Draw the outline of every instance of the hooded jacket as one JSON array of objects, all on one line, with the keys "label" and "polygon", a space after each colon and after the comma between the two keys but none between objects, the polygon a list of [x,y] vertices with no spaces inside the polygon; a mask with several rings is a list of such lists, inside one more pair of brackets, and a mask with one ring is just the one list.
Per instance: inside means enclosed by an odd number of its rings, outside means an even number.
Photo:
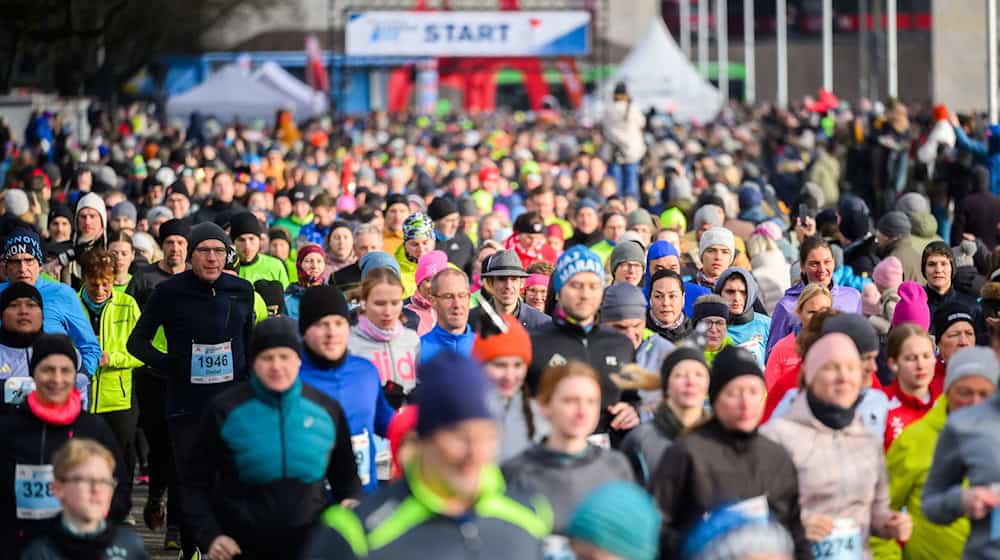
[{"label": "hooded jacket", "polygon": [[749,434],[729,431],[715,418],[689,432],[667,448],[652,479],[651,492],[663,513],[660,553],[664,558],[679,558],[684,536],[708,513],[724,505],[765,495],[772,518],[789,531],[795,544],[795,559],[808,560],[813,557],[801,522],[797,471],[791,457],[783,447],[755,431]]},{"label": "hooded jacket", "polygon": [[867,542],[870,535],[887,537],[886,523],[892,513],[889,507],[889,483],[884,457],[878,441],[866,429],[857,415],[847,427],[837,431],[820,422],[811,410],[805,393],[800,393],[792,403],[787,413],[763,426],[760,434],[779,444],[789,453],[798,473],[799,501],[803,515],[822,514],[852,520],[860,528],[865,559],[873,558]]},{"label": "hooded jacket", "polygon": [[955,127],[956,147],[961,150],[971,153],[977,162],[987,167],[990,174],[990,192],[995,195],[1000,195],[1000,125],[993,124],[989,128],[989,139],[988,144],[970,139],[962,127]]},{"label": "hooded jacket", "polygon": [[386,436],[389,423],[396,413],[386,400],[381,387],[378,371],[369,360],[346,353],[342,362],[334,367],[322,367],[307,352],[303,354],[299,377],[302,381],[341,405],[350,428],[351,442],[357,458],[359,453],[368,467],[366,472],[361,472],[363,465],[359,464],[359,477],[366,491],[371,492],[377,488],[375,436]]},{"label": "hooded jacket", "polygon": [[759,290],[758,296],[767,313],[772,313],[785,292],[791,287],[791,267],[780,250],[773,250],[760,253],[751,259],[752,273],[757,282]]},{"label": "hooded jacket", "polygon": [[[255,529],[299,528],[312,525],[332,498],[337,502],[360,495],[360,486],[346,418],[339,404],[298,379],[283,394],[270,391],[254,375],[249,382],[231,388],[212,402],[201,420],[192,461],[178,474],[186,522],[190,523],[197,545],[205,551],[219,534],[231,535]],[[254,550],[243,550],[244,554],[254,557]],[[326,482],[331,487],[330,496],[325,487]]]},{"label": "hooded jacket", "polygon": [[913,534],[903,549],[903,558],[909,560],[918,560],[934,558],[959,558],[970,531],[970,521],[964,516],[946,525],[939,525],[930,521],[921,510],[921,498],[926,480],[930,471],[938,439],[948,419],[947,398],[941,397],[924,417],[906,428],[893,444],[885,458],[890,476],[890,499],[892,508],[898,510],[904,507],[913,519]]},{"label": "hooded jacket", "polygon": [[351,326],[348,345],[350,352],[373,363],[378,371],[382,386],[389,380],[403,387],[405,393],[409,393],[416,386],[416,366],[418,362],[420,351],[420,338],[415,331],[404,327],[397,336],[386,340],[378,340],[362,330],[358,325]]},{"label": "hooded jacket", "polygon": [[[132,384],[133,369],[144,365],[126,349],[128,337],[134,328],[141,314],[138,306],[134,299],[127,294],[113,291],[103,308],[99,319],[100,323],[98,337],[101,347],[109,356],[108,364],[99,367],[92,383],[92,397],[90,401],[90,412],[97,414],[132,409]],[[84,306],[85,311],[88,315],[92,312]]]},{"label": "hooded jacket", "polygon": [[502,465],[501,469],[510,489],[523,495],[543,495],[550,503],[554,516],[553,531],[559,533],[566,530],[571,516],[579,503],[593,490],[607,482],[614,480],[634,481],[633,472],[626,457],[620,452],[589,445],[581,454],[571,455],[549,449],[540,444],[532,447]]},{"label": "hooded jacket", "polygon": [[394,256],[400,268],[400,278],[403,288],[403,299],[411,297],[416,290],[415,276],[417,267],[417,263],[410,260],[406,253],[404,243],[399,246],[395,252]]},{"label": "hooded jacket", "polygon": [[721,295],[722,289],[729,278],[735,275],[742,277],[747,291],[743,312],[737,315],[730,314],[727,329],[728,335],[732,340],[733,344],[750,352],[755,358],[762,370],[765,366],[765,355],[771,324],[771,318],[754,311],[753,304],[757,299],[758,293],[756,282],[750,272],[739,268],[730,268],[723,272],[716,283],[714,291],[717,295]]},{"label": "hooded jacket", "polygon": [[[771,320],[771,327],[767,341],[766,353],[769,358],[773,345],[793,331],[794,327],[800,323],[795,311],[797,301],[804,288],[804,284],[800,280],[786,292],[775,308]],[[833,297],[833,308],[845,313],[862,314],[862,301],[861,294],[855,289],[834,284],[830,290]]]},{"label": "hooded jacket", "polygon": [[879,255],[883,259],[889,256],[894,256],[898,258],[902,264],[904,281],[913,281],[922,284],[925,282],[921,265],[922,253],[926,243],[911,240],[912,234],[898,239],[885,246],[879,248]]},{"label": "hooded jacket", "polygon": [[[943,525],[951,523],[965,516],[962,505],[963,487],[970,486],[991,485],[1000,479],[1000,417],[1000,393],[994,393],[992,397],[981,404],[963,409],[950,414],[938,438],[929,472],[925,481],[921,501],[923,513],[930,522]],[[963,549],[962,558],[969,560],[978,559],[995,560],[1000,558],[1000,551],[991,535],[991,516],[987,515],[982,519],[971,522],[971,530]]]}]

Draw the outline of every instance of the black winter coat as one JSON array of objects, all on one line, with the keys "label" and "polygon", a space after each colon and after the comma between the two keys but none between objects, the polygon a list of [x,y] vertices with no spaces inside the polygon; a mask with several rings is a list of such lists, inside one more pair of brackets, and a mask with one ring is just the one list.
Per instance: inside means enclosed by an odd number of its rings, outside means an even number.
[{"label": "black winter coat", "polygon": [[472,267],[475,256],[475,248],[469,237],[463,232],[459,231],[450,239],[446,241],[438,239],[436,243],[436,249],[442,251],[447,255],[448,261],[456,266],[466,273],[466,275],[471,277],[472,271]]},{"label": "black winter coat", "polygon": [[129,529],[111,524],[104,531],[92,538],[82,538],[72,534],[59,522],[58,528],[46,535],[35,540],[27,547],[22,555],[20,560],[147,560],[149,556],[139,535]]},{"label": "black winter coat", "polygon": [[714,418],[683,436],[666,450],[651,481],[651,491],[663,514],[660,550],[661,558],[680,558],[684,540],[705,514],[724,505],[766,495],[771,517],[790,531],[795,545],[797,560],[811,560],[812,555],[800,517],[798,478],[795,466],[785,449],[757,433],[747,434],[728,431]]},{"label": "black winter coat", "polygon": [[844,259],[844,264],[852,267],[855,273],[862,276],[871,277],[875,266],[880,262],[875,241],[875,236],[871,235],[861,242],[854,245],[849,244],[843,249]]}]

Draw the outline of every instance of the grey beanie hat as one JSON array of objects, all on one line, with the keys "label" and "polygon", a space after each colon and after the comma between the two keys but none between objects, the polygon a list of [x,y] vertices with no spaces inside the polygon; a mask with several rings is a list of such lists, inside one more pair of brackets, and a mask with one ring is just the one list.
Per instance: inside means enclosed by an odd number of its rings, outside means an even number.
[{"label": "grey beanie hat", "polygon": [[923,195],[916,192],[911,192],[903,195],[896,202],[894,210],[902,212],[908,216],[912,216],[915,214],[931,214],[930,201]]},{"label": "grey beanie hat", "polygon": [[699,243],[699,254],[703,254],[709,247],[720,245],[728,247],[731,254],[735,255],[735,239],[732,231],[722,227],[714,227],[703,233]]},{"label": "grey beanie hat", "polygon": [[641,289],[630,283],[624,282],[614,284],[605,291],[603,300],[600,310],[600,320],[605,323],[629,319],[645,319],[647,303]]},{"label": "grey beanie hat", "polygon": [[627,240],[616,245],[610,256],[609,261],[611,274],[613,275],[617,267],[624,262],[639,262],[645,269],[645,252],[641,244],[633,241]]},{"label": "grey beanie hat", "polygon": [[222,228],[213,222],[202,222],[192,228],[189,238],[189,246],[188,257],[189,259],[200,243],[209,240],[217,240],[221,242],[228,248],[232,246],[230,238]]},{"label": "grey beanie hat", "polygon": [[133,222],[137,222],[137,210],[134,204],[129,201],[123,201],[116,204],[111,211],[111,218],[122,217],[122,216],[127,217]]},{"label": "grey beanie hat", "polygon": [[173,219],[174,217],[173,211],[164,206],[156,206],[147,212],[146,218],[149,223],[152,224],[156,222],[161,217],[167,220]]},{"label": "grey beanie hat", "polygon": [[637,225],[644,225],[651,228],[654,228],[654,226],[652,218],[648,211],[642,208],[638,208],[629,213],[627,219],[627,229],[631,229]]},{"label": "grey beanie hat", "polygon": [[943,391],[947,392],[954,383],[965,377],[976,376],[984,377],[996,386],[1000,377],[1000,364],[995,353],[991,348],[978,346],[959,349],[948,361]]},{"label": "grey beanie hat", "polygon": [[904,237],[910,234],[912,225],[907,215],[900,211],[892,211],[887,213],[878,221],[876,230],[891,238],[897,238]]},{"label": "grey beanie hat", "polygon": [[30,208],[30,202],[26,192],[18,188],[12,188],[4,191],[4,202],[7,215],[19,217],[27,213]]},{"label": "grey beanie hat", "polygon": [[713,227],[721,227],[724,222],[724,211],[719,206],[712,204],[707,204],[698,209],[694,216],[694,230],[700,230],[703,224],[709,224]]}]

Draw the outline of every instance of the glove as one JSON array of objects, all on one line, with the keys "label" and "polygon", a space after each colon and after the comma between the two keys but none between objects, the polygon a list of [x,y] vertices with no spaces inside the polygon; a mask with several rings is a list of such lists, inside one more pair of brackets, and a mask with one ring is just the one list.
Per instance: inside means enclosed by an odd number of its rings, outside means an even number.
[{"label": "glove", "polygon": [[398,410],[406,401],[406,395],[402,386],[390,380],[386,382],[383,388],[383,392],[388,402],[393,408]]}]

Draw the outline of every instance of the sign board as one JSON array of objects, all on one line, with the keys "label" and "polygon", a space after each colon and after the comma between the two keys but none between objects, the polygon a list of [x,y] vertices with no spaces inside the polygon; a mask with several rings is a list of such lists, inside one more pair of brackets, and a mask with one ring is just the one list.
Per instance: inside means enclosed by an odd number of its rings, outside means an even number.
[{"label": "sign board", "polygon": [[346,54],[352,56],[498,57],[539,56],[584,56],[590,53],[591,17],[588,11],[467,11],[445,12],[371,11],[349,13],[346,29]]}]

